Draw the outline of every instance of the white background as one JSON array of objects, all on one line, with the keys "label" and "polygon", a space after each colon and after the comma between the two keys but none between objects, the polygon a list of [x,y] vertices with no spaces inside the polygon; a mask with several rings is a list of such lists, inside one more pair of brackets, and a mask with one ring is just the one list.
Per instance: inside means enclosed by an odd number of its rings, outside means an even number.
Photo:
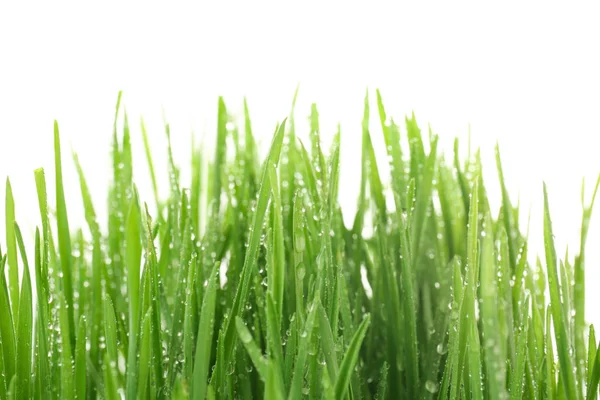
[{"label": "white background", "polygon": [[[63,158],[70,220],[80,224],[84,218],[69,149],[78,151],[101,216],[109,174],[109,151],[115,99],[121,88],[133,131],[136,178],[145,199],[151,200],[138,127],[141,114],[147,123],[160,171],[164,163],[165,139],[161,125],[163,108],[172,129],[176,156],[186,175],[191,131],[210,149],[214,133],[217,95],[224,95],[232,113],[240,112],[243,94],[248,97],[256,132],[265,146],[275,125],[288,114],[295,86],[301,84],[296,119],[303,120],[312,101],[319,104],[324,134],[332,134],[338,121],[342,122],[342,149],[341,202],[349,214],[353,212],[358,181],[361,107],[366,88],[381,88],[389,112],[399,120],[413,109],[424,130],[429,123],[448,153],[455,135],[465,139],[470,125],[473,146],[481,146],[493,206],[499,206],[492,148],[497,140],[501,146],[507,183],[514,202],[520,197],[524,217],[531,206],[531,242],[543,260],[541,223],[542,180],[548,183],[559,255],[570,244],[572,255],[578,247],[581,177],[587,177],[588,196],[600,168],[598,138],[600,131],[600,10],[572,3],[568,7],[544,4],[488,6],[463,4],[399,7],[370,3],[368,7],[333,3],[296,5],[250,1],[251,5],[234,3],[197,7],[179,5],[159,6],[129,4],[86,6],[79,4],[40,4],[0,5],[0,179],[10,175],[16,200],[17,217],[29,238],[39,220],[33,170],[43,165],[48,173],[49,191],[53,197],[52,120],[59,120],[63,142]],[[597,286],[600,281],[600,210],[596,211],[590,232],[587,271],[588,320],[600,323]],[[4,243],[4,214],[0,212],[0,243]],[[372,130],[377,145],[382,145],[378,130]],[[159,174],[161,189],[167,189],[165,176]],[[4,196],[0,196],[0,208],[4,210]]]}]

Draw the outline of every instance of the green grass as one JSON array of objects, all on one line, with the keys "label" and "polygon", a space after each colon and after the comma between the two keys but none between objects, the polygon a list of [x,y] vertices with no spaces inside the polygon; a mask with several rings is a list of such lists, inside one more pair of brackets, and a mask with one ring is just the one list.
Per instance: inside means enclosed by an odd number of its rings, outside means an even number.
[{"label": "green grass", "polygon": [[[55,185],[56,198],[50,207],[44,169],[34,171],[41,218],[33,249],[26,249],[15,216],[23,213],[6,179],[6,243],[0,252],[0,399],[167,399],[171,398],[366,399],[596,399],[600,377],[600,354],[595,332],[585,321],[585,243],[599,179],[588,202],[582,188],[583,215],[580,246],[575,257],[557,257],[549,201],[544,185],[544,258],[531,264],[526,232],[519,227],[520,210],[511,203],[498,150],[496,160],[502,196],[500,210],[490,209],[479,152],[462,161],[456,140],[453,156],[445,157],[434,134],[423,135],[413,114],[400,126],[387,116],[378,91],[376,109],[391,175],[383,178],[372,141],[369,98],[364,101],[360,187],[352,226],[346,227],[339,203],[340,140],[350,140],[338,129],[331,144],[322,143],[317,106],[311,106],[308,142],[300,141],[294,122],[294,104],[288,119],[277,125],[267,156],[260,159],[246,101],[243,120],[238,125],[219,98],[216,150],[208,163],[202,150],[192,143],[191,182],[181,182],[179,167],[171,150],[169,125],[165,126],[169,175],[169,193],[159,193],[153,158],[143,120],[140,125],[148,169],[135,174],[152,180],[153,199],[141,199],[134,183],[130,128],[126,113],[117,127],[121,95],[116,108],[112,153],[113,177],[109,187],[107,232],[101,230],[95,209],[102,203],[91,197],[85,173],[76,155],[73,159],[82,194],[65,193],[59,127],[54,123]],[[69,205],[82,201],[85,215],[69,215]],[[86,229],[72,229],[83,217],[87,223]]]}]

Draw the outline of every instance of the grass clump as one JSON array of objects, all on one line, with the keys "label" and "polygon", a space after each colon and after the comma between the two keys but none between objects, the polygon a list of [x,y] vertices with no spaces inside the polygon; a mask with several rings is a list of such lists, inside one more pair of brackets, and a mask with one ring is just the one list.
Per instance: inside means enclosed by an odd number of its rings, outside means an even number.
[{"label": "grass clump", "polygon": [[[107,233],[101,230],[84,172],[75,154],[74,163],[80,179],[81,199],[63,190],[61,146],[58,125],[54,124],[56,213],[50,216],[44,170],[35,170],[41,224],[35,234],[35,249],[24,248],[9,180],[6,185],[6,245],[0,255],[0,399],[71,399],[267,398],[272,399],[457,399],[597,399],[600,363],[594,329],[585,323],[585,244],[597,183],[589,206],[584,203],[580,248],[574,258],[557,259],[548,202],[545,190],[545,262],[529,263],[527,237],[519,227],[519,207],[512,204],[504,181],[499,155],[496,159],[503,197],[500,211],[490,209],[479,154],[460,162],[457,141],[451,163],[439,152],[435,135],[424,138],[414,117],[406,118],[401,141],[401,127],[387,117],[378,91],[377,110],[391,171],[389,187],[382,182],[369,130],[370,108],[366,98],[363,118],[360,190],[353,225],[346,228],[338,202],[340,131],[335,135],[329,152],[323,152],[316,105],[310,112],[310,141],[304,145],[296,135],[293,108],[289,119],[277,126],[267,157],[259,159],[247,106],[241,130],[219,99],[216,149],[212,162],[204,164],[200,150],[193,148],[190,183],[182,183],[170,146],[170,132],[167,126],[170,191],[164,202],[159,195],[146,129],[141,127],[154,195],[150,207],[138,194],[134,181],[130,131],[126,114],[120,130],[115,119],[112,154],[114,175],[109,188]],[[83,200],[87,228],[72,230],[69,224],[68,204]]]}]

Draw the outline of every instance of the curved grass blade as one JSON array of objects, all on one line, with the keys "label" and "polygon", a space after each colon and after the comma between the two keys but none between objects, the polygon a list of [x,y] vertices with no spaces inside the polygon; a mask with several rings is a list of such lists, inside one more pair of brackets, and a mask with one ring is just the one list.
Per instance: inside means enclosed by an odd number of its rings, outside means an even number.
[{"label": "curved grass blade", "polygon": [[323,306],[320,303],[318,308],[319,316],[319,327],[321,342],[321,347],[325,357],[325,361],[327,365],[327,369],[329,377],[332,381],[336,380],[338,373],[338,364],[334,338],[331,330],[331,326],[325,310]]},{"label": "curved grass blade", "polygon": [[236,328],[240,339],[258,372],[262,380],[266,382],[269,373],[269,369],[273,367],[269,365],[268,360],[264,357],[260,349],[256,343],[252,335],[242,319],[238,316],[236,319]]},{"label": "curved grass blade", "polygon": [[367,314],[354,335],[340,366],[339,374],[336,380],[335,387],[335,398],[341,400],[345,397],[349,384],[351,375],[357,363],[360,349],[370,323],[370,315]]}]

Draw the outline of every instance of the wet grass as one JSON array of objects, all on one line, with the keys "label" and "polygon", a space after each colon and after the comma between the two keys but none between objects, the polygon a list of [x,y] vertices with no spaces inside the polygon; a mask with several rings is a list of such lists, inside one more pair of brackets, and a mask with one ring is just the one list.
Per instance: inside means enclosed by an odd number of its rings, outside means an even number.
[{"label": "wet grass", "polygon": [[[413,114],[400,125],[388,118],[378,91],[375,103],[391,173],[387,180],[381,177],[370,135],[370,102],[366,97],[363,120],[360,189],[352,226],[346,227],[338,204],[341,132],[323,149],[316,106],[311,107],[309,140],[305,144],[296,136],[293,105],[289,118],[277,125],[267,156],[260,159],[246,102],[244,118],[238,125],[219,99],[216,150],[207,163],[201,150],[192,145],[191,182],[183,182],[170,148],[170,129],[165,125],[169,166],[169,193],[159,193],[147,131],[141,126],[153,199],[140,199],[133,178],[131,135],[126,114],[118,127],[120,94],[116,109],[112,151],[113,175],[107,204],[92,198],[78,156],[72,157],[80,179],[81,195],[64,192],[59,126],[54,124],[55,195],[50,216],[46,191],[47,179],[42,168],[34,172],[41,218],[33,249],[25,248],[15,216],[15,204],[9,180],[6,184],[6,243],[0,254],[0,398],[19,399],[165,399],[169,398],[368,399],[596,399],[600,374],[597,338],[585,319],[585,243],[598,181],[588,201],[582,188],[583,213],[580,248],[574,257],[557,258],[546,189],[544,223],[545,256],[530,264],[526,233],[519,227],[520,211],[511,201],[503,176],[499,151],[496,160],[501,186],[501,210],[490,209],[478,152],[461,161],[457,141],[452,158],[442,155],[436,135],[423,135]],[[94,207],[108,206],[108,230],[103,233]],[[82,201],[86,215],[69,215],[68,204]],[[85,217],[86,229],[72,229],[68,220]]]}]

